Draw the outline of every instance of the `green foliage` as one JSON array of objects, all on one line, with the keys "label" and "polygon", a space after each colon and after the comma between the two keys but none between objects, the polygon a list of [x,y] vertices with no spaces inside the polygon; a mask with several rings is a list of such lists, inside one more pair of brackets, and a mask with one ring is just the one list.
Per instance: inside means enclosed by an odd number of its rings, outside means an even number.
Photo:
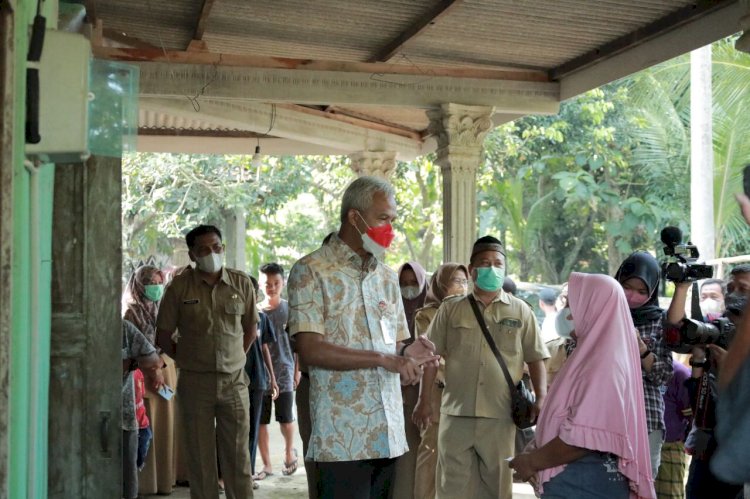
[{"label": "green foliage", "polygon": [[[258,169],[253,167],[249,156],[219,156],[139,153],[123,159],[123,243],[126,274],[133,265],[152,256],[159,261],[169,260],[176,249],[184,248],[183,235],[197,224],[206,223],[226,228],[229,217],[238,212],[246,216],[246,262],[252,273],[267,261],[277,261],[288,269],[297,259],[319,247],[324,237],[340,226],[340,200],[346,186],[354,177],[347,158],[342,156],[266,157]],[[397,237],[388,253],[387,261],[395,267],[408,260],[417,260],[428,268],[435,268],[440,262],[442,249],[439,169],[426,157],[412,163],[399,163],[393,181],[398,191],[399,218],[396,223]]]}]

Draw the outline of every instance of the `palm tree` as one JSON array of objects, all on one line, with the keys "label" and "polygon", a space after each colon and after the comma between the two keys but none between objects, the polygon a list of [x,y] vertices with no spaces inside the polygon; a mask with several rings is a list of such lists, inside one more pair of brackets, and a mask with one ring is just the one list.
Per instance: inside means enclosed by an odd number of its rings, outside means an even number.
[{"label": "palm tree", "polygon": [[[634,133],[640,146],[635,150],[633,160],[653,195],[674,197],[675,209],[670,218],[685,229],[688,225],[689,213],[682,201],[689,193],[689,162],[690,136],[689,97],[690,73],[688,56],[681,56],[634,75],[628,83],[631,100],[632,119],[636,125]],[[734,50],[734,39],[725,39],[714,44],[712,50],[714,182],[714,200],[716,255],[720,257],[747,252],[750,248],[746,235],[747,230],[734,200],[734,194],[741,190],[741,169],[750,162],[750,54]]]}]

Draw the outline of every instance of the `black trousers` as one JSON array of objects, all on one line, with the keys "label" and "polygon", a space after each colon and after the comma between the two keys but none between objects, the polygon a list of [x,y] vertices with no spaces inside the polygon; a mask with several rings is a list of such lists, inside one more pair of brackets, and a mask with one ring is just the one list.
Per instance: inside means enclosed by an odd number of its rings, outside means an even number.
[{"label": "black trousers", "polygon": [[319,472],[318,487],[318,498],[323,499],[389,499],[395,468],[396,459],[374,459],[370,460],[335,462],[318,462],[317,467]]}]

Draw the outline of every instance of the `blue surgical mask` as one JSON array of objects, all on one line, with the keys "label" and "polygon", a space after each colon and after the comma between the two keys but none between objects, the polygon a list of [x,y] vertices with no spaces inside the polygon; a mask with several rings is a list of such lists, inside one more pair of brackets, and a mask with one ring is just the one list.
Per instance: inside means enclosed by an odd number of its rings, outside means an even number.
[{"label": "blue surgical mask", "polygon": [[575,325],[573,319],[567,319],[571,315],[570,308],[566,307],[558,311],[555,322],[555,327],[558,335],[563,338],[567,339],[571,339],[571,334],[575,329]]},{"label": "blue surgical mask", "polygon": [[476,285],[481,289],[488,292],[495,292],[500,290],[504,282],[505,273],[505,269],[500,267],[479,267],[475,269],[477,274]]}]

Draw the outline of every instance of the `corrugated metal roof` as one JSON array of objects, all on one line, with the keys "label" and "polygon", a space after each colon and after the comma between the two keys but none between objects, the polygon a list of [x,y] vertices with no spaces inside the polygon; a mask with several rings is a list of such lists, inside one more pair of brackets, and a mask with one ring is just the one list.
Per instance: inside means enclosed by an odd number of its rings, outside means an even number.
[{"label": "corrugated metal roof", "polygon": [[[585,65],[603,48],[618,50],[614,42],[638,43],[647,35],[641,31],[679,12],[678,16],[658,28],[663,31],[695,11],[736,2],[729,0],[697,3],[693,0],[457,0],[447,13],[425,28],[398,50],[388,62],[393,64],[453,68],[534,69],[555,74],[580,68],[579,61],[583,55]],[[434,0],[214,0],[204,25],[203,38],[210,52],[310,60],[360,62],[369,61],[419,22],[440,3]],[[194,36],[205,0],[95,0],[89,4],[106,31],[123,33],[142,46],[143,42],[162,49],[180,51],[186,50]],[[425,131],[428,123],[424,110],[411,108],[384,108],[376,106],[349,106],[334,112],[410,130]],[[141,128],[227,131],[208,121],[186,119],[141,111]]]},{"label": "corrugated metal roof", "polygon": [[[492,66],[552,68],[661,18],[678,9],[693,4],[693,0],[667,0],[657,1],[635,0],[466,0],[407,44],[402,51],[414,63],[460,66]],[[308,59],[351,61],[366,61],[425,15],[435,4],[429,0],[356,0],[276,1],[216,0],[210,12],[203,39],[214,52]],[[115,29],[159,47],[181,50],[187,48],[197,25],[203,0],[189,0],[159,2],[152,0],[109,0],[97,4],[97,15],[103,20],[105,28]],[[394,63],[409,63],[398,56]]]}]

